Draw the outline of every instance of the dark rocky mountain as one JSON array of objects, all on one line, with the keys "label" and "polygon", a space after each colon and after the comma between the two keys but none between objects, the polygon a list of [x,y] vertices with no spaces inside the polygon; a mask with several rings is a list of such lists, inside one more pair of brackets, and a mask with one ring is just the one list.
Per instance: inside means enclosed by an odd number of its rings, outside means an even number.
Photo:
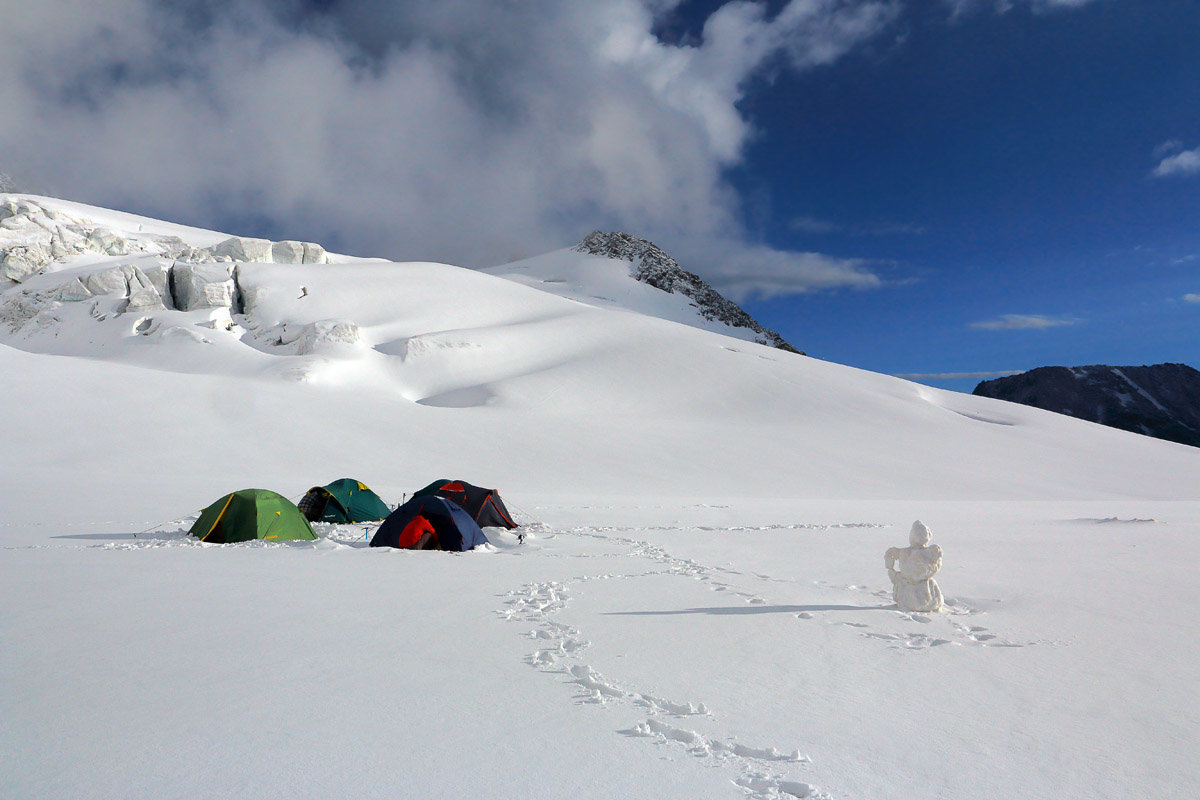
[{"label": "dark rocky mountain", "polygon": [[662,291],[687,296],[705,319],[717,321],[733,327],[745,328],[754,332],[756,342],[794,353],[802,353],[785,340],[775,331],[765,328],[739,306],[726,298],[700,277],[684,269],[670,256],[652,242],[623,233],[595,231],[583,239],[574,249],[583,253],[628,261],[633,265],[633,276],[637,280]]},{"label": "dark rocky mountain", "polygon": [[1184,364],[1166,363],[1150,366],[1124,366],[1042,367],[1020,374],[981,382],[972,394],[1016,402],[1155,437],[1200,447],[1200,371]]}]

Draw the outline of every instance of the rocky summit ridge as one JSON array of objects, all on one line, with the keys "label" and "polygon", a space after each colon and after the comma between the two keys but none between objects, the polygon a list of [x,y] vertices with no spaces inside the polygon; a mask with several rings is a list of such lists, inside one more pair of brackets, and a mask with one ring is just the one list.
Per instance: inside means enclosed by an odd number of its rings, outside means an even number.
[{"label": "rocky summit ridge", "polygon": [[577,252],[625,261],[631,263],[631,274],[638,281],[665,292],[687,296],[703,318],[737,328],[745,328],[755,333],[754,341],[792,353],[802,353],[774,331],[765,328],[739,306],[722,295],[699,276],[682,268],[677,261],[652,242],[625,233],[594,231],[573,248]]}]

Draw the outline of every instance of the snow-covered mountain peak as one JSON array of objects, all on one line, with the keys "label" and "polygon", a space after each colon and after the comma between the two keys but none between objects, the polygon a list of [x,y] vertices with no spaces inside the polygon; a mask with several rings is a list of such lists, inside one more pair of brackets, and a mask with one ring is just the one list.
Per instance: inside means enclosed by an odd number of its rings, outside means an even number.
[{"label": "snow-covered mountain peak", "polygon": [[704,319],[721,323],[732,328],[746,329],[754,333],[753,341],[793,353],[801,352],[775,332],[764,327],[735,303],[726,298],[700,277],[680,266],[677,261],[652,242],[621,232],[603,232],[598,230],[591,233],[573,248],[576,252],[629,262],[632,276],[638,281],[665,292],[689,298],[695,308]]}]

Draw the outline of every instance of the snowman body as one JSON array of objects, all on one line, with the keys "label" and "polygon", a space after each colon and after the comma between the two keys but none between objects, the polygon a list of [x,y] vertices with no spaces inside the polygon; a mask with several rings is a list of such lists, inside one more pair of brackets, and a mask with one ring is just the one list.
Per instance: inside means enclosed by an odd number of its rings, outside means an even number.
[{"label": "snowman body", "polygon": [[943,608],[943,598],[939,587],[932,577],[941,569],[942,553],[940,546],[929,543],[931,535],[927,527],[918,520],[910,533],[910,546],[906,548],[889,548],[885,555],[885,565],[893,585],[893,596],[899,610],[910,612],[937,612]]}]

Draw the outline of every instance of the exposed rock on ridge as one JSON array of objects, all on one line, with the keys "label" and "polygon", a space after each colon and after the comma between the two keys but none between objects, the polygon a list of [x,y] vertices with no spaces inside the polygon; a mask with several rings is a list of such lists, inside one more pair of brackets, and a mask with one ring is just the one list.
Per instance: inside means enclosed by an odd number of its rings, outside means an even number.
[{"label": "exposed rock on ridge", "polygon": [[1020,374],[981,382],[974,390],[975,395],[1012,401],[1130,431],[1185,444],[1200,446],[1200,371],[1183,364],[1165,363],[1152,366],[1124,366],[1042,367]]},{"label": "exposed rock on ridge", "polygon": [[732,327],[749,329],[754,332],[756,342],[794,353],[802,353],[775,332],[765,328],[736,304],[726,298],[700,277],[684,269],[670,256],[652,242],[623,233],[594,231],[573,248],[578,252],[626,261],[632,263],[632,275],[638,281],[665,292],[687,296],[705,319],[720,322]]}]

